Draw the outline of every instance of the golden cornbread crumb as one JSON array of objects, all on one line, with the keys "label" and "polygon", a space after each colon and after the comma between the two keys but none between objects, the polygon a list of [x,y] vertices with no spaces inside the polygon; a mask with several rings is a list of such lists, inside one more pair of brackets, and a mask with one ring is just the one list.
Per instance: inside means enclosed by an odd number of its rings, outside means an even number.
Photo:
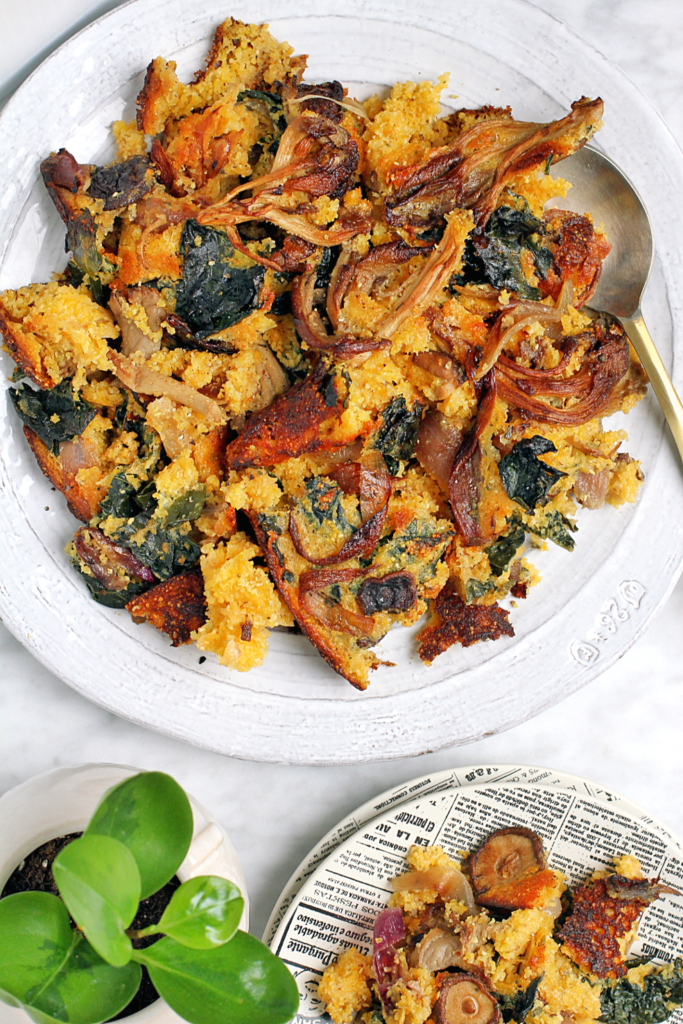
[{"label": "golden cornbread crumb", "polygon": [[[246,537],[245,533],[237,533],[225,543],[203,545],[200,561],[207,603],[207,621],[197,632],[194,639],[199,650],[214,652],[221,663],[239,671],[246,671],[263,662],[268,648],[268,628],[294,625],[291,615],[282,603],[266,570],[254,564],[254,560],[261,558],[260,548]],[[248,632],[251,638],[244,638]]]},{"label": "golden cornbread crumb", "polygon": [[119,329],[110,313],[93,301],[86,287],[77,288],[52,282],[47,284],[37,284],[3,292],[0,298],[0,315],[3,319],[12,343],[26,355],[34,377],[43,386],[51,386],[59,383],[67,377],[73,377],[73,386],[77,391],[85,382],[87,372],[111,369],[108,353],[108,342],[118,337]]},{"label": "golden cornbread crumb", "polygon": [[434,83],[427,81],[418,83],[406,82],[394,86],[390,96],[375,114],[365,131],[367,161],[373,186],[383,190],[389,182],[392,171],[417,162],[427,155],[430,149],[443,143],[447,133],[445,122],[437,122],[440,106],[440,96],[448,81],[448,75],[444,74]]},{"label": "golden cornbread crumb", "polygon": [[112,123],[112,130],[117,146],[117,160],[122,162],[136,155],[144,155],[147,151],[147,141],[144,132],[139,131],[134,120],[129,122],[118,120]]},{"label": "golden cornbread crumb", "polygon": [[335,1024],[349,1024],[360,1011],[370,1007],[373,997],[369,983],[373,980],[372,957],[361,954],[354,946],[343,953],[325,972],[318,985],[318,994],[326,1004],[327,1011]]}]

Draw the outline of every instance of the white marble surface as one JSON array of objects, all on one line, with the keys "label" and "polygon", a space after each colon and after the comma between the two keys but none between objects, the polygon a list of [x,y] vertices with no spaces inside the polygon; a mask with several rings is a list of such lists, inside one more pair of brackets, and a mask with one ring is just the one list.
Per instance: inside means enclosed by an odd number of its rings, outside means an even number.
[{"label": "white marble surface", "polygon": [[[90,761],[109,761],[168,771],[218,816],[230,833],[243,865],[252,903],[251,931],[260,936],[277,895],[302,856],[337,820],[376,793],[400,781],[444,767],[496,761],[549,765],[592,778],[646,806],[675,832],[683,836],[683,745],[680,727],[683,717],[683,583],[679,583],[669,602],[644,638],[616,665],[588,687],[531,722],[468,747],[458,747],[411,760],[342,768],[306,768],[235,761],[149,732],[113,716],[84,700],[46,670],[0,624],[0,793],[50,767]],[[683,6],[676,0],[544,0],[536,5],[568,24],[623,67],[663,116],[680,145],[683,141]],[[0,0],[0,104],[55,45],[97,16],[117,5],[111,0],[93,4],[88,0],[25,0],[20,4]]]}]

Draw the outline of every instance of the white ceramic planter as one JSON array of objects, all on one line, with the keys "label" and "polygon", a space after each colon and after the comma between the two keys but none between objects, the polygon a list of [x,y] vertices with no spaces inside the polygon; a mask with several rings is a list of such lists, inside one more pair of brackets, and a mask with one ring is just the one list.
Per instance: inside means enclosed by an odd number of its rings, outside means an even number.
[{"label": "white ceramic planter", "polygon": [[[137,773],[140,769],[110,764],[89,764],[80,766],[55,769],[35,777],[0,797],[0,892],[14,870],[27,854],[48,840],[66,834],[84,830],[97,805],[106,791],[123,780]],[[239,887],[245,902],[240,928],[248,929],[248,901],[245,881],[235,850],[224,831],[207,810],[190,796],[194,822],[192,844],[176,876],[183,882],[198,875],[212,874],[230,879]],[[124,1019],[131,1024],[178,1024],[183,1020],[160,999],[156,1003]],[[28,1018],[24,1012],[0,1003],[0,1024],[27,1024]]]}]

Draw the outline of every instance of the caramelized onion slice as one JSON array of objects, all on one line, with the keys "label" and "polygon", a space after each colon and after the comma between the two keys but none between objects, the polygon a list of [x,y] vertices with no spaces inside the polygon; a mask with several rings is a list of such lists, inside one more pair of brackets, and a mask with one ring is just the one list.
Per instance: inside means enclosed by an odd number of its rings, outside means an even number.
[{"label": "caramelized onion slice", "polygon": [[599,509],[604,505],[612,474],[608,468],[595,473],[577,472],[574,484],[574,493],[577,500],[583,507],[593,510]]},{"label": "caramelized onion slice", "polygon": [[680,891],[655,879],[630,879],[614,873],[605,879],[605,884],[608,895],[614,899],[631,902],[636,901],[648,904],[666,894],[675,895],[681,895]]},{"label": "caramelized onion slice", "polygon": [[99,458],[94,448],[81,437],[77,437],[72,440],[61,442],[59,448],[59,457],[64,473],[74,478],[79,470],[99,465]]},{"label": "caramelized onion slice", "polygon": [[455,865],[435,865],[422,871],[411,871],[391,879],[390,883],[394,891],[404,891],[426,889],[436,890],[445,901],[457,899],[466,905],[470,913],[476,913],[476,905],[472,889],[465,875]]},{"label": "caramelized onion slice", "polygon": [[218,403],[183,382],[142,365],[138,365],[120,353],[110,349],[108,355],[115,368],[116,377],[132,391],[160,397],[165,396],[202,414],[212,423],[217,424],[224,422],[223,413]]},{"label": "caramelized onion slice", "polygon": [[436,409],[430,409],[420,424],[415,452],[416,457],[422,468],[435,477],[444,491],[448,493],[448,486],[455,455],[462,444],[463,430]]},{"label": "caramelized onion slice", "polygon": [[433,972],[443,971],[450,967],[458,967],[462,965],[462,941],[460,936],[440,928],[432,928],[423,938],[413,952],[410,959],[411,966],[423,968]]},{"label": "caramelized onion slice", "polygon": [[391,477],[387,469],[386,463],[379,449],[364,449],[360,457],[360,506],[362,523],[365,523],[386,506],[390,498],[392,489]]},{"label": "caramelized onion slice", "polygon": [[75,533],[74,542],[76,552],[82,562],[88,566],[92,573],[105,589],[116,592],[125,590],[131,581],[137,579],[149,583],[154,582],[155,578],[150,569],[142,564],[131,551],[113,542],[99,530],[88,527],[82,527]]}]

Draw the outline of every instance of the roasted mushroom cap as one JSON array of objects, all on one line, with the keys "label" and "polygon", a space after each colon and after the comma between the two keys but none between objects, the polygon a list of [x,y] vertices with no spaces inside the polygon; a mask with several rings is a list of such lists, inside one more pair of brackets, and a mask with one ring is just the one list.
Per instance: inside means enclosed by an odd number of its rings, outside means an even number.
[{"label": "roasted mushroom cap", "polygon": [[402,571],[389,574],[381,578],[374,578],[366,579],[359,589],[357,600],[364,614],[369,615],[382,611],[391,612],[407,611],[416,603],[418,595],[415,577],[410,572]]},{"label": "roasted mushroom cap", "polygon": [[498,1005],[494,997],[475,976],[468,974],[458,974],[447,977],[442,983],[440,995],[435,1007],[435,1017],[439,1024],[498,1024],[502,1019]]},{"label": "roasted mushroom cap", "polygon": [[[518,907],[539,905],[542,890],[554,884],[553,872],[547,871],[541,838],[531,830],[521,827],[511,827],[493,832],[471,858],[470,871],[473,887],[477,900],[485,905],[511,909]],[[531,879],[542,884],[529,884]]]}]

